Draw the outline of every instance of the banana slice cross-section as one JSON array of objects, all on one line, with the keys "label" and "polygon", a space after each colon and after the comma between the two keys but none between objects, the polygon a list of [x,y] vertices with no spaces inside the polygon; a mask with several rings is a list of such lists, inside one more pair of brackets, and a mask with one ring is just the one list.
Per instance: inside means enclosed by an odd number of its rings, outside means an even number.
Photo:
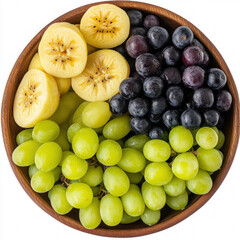
[{"label": "banana slice cross-section", "polygon": [[40,70],[34,69],[30,69],[24,76],[17,90],[14,101],[13,112],[14,117],[15,121],[20,127],[27,128],[34,127],[36,123],[42,120],[49,118],[56,110],[58,106],[59,102],[59,93],[56,81],[53,77]]},{"label": "banana slice cross-section", "polygon": [[99,4],[88,9],[81,19],[80,26],[80,30],[87,42],[89,44],[97,48],[112,48],[117,46],[123,43],[127,38],[129,34],[130,26],[130,21],[128,16],[125,11],[118,7],[112,4]]},{"label": "banana slice cross-section", "polygon": [[117,52],[113,50],[104,49],[95,52],[89,55],[86,67],[82,73],[76,77],[72,78],[72,88],[79,96],[85,100],[90,101],[104,101],[110,98],[119,91],[119,86],[121,82],[129,76],[129,66],[127,62],[123,56]]},{"label": "banana slice cross-section", "polygon": [[49,26],[45,32],[40,42],[38,50],[40,58],[41,63],[44,69],[47,73],[56,77],[65,78],[73,77],[78,75],[82,72],[85,67],[87,59],[87,44],[80,31],[75,25],[64,22],[59,23],[55,23]]}]

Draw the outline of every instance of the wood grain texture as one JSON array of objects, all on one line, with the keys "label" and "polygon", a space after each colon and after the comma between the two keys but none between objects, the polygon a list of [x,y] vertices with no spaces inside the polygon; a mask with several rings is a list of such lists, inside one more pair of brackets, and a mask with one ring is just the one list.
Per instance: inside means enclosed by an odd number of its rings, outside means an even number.
[{"label": "wood grain texture", "polygon": [[232,109],[227,116],[224,132],[226,136],[226,142],[223,151],[225,157],[223,165],[220,171],[216,172],[213,176],[214,182],[213,187],[209,193],[203,196],[194,196],[190,198],[189,204],[185,210],[181,211],[173,211],[167,208],[162,211],[162,217],[160,222],[156,226],[148,227],[139,221],[130,225],[120,225],[113,228],[108,227],[102,224],[96,230],[87,230],[81,225],[78,219],[78,213],[76,209],[64,216],[58,215],[51,207],[46,194],[38,194],[33,191],[30,186],[27,168],[21,168],[15,165],[12,160],[11,155],[16,145],[16,136],[20,129],[13,120],[13,102],[16,90],[23,76],[26,72],[32,56],[36,53],[40,39],[46,29],[51,23],[65,21],[72,23],[78,23],[86,10],[90,7],[99,3],[90,4],[71,11],[61,16],[42,29],[25,48],[17,60],[10,74],[5,90],[2,103],[1,116],[3,137],[8,159],[15,174],[22,187],[37,205],[50,215],[59,221],[75,229],[97,235],[113,237],[131,237],[144,235],[160,231],[174,225],[188,217],[206,203],[219,187],[226,176],[233,161],[238,142],[239,136],[240,121],[239,100],[238,93],[232,76],[229,69],[221,55],[215,47],[199,29],[183,18],[163,8],[148,4],[138,2],[124,1],[112,1],[107,3],[113,3],[118,6],[125,9],[138,9],[150,13],[158,15],[165,26],[172,30],[181,25],[185,25],[191,28],[195,35],[206,47],[213,57],[212,61],[213,65],[221,68],[226,73],[228,80],[227,86],[233,97],[233,105]]}]

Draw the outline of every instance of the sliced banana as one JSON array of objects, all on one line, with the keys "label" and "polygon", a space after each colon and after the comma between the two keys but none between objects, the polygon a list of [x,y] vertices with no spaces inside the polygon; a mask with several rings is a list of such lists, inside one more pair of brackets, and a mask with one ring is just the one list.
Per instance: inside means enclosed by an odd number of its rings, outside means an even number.
[{"label": "sliced banana", "polygon": [[56,110],[58,106],[59,102],[59,93],[57,85],[55,80],[53,77],[42,71],[37,69],[30,69],[24,76],[17,90],[14,101],[13,112],[14,117],[15,121],[20,127],[27,128],[34,127],[36,123],[42,120],[49,118]]},{"label": "sliced banana", "polygon": [[129,66],[127,62],[123,56],[117,52],[113,50],[104,49],[95,52],[89,55],[86,67],[82,73],[76,77],[72,78],[72,87],[75,92],[83,99],[87,101],[104,101],[109,99],[119,91],[119,85],[124,79],[128,78],[130,70]]},{"label": "sliced banana", "polygon": [[47,73],[56,77],[63,78],[68,78],[73,77],[78,75],[82,72],[85,67],[87,59],[87,47],[86,42],[83,37],[79,29],[75,25],[64,22],[59,23],[55,23],[49,26],[45,32],[40,42],[38,50],[40,58],[41,63],[44,69]]},{"label": "sliced banana", "polygon": [[83,16],[80,23],[80,30],[88,44],[98,48],[112,48],[117,46],[123,43],[127,38],[129,34],[130,27],[130,23],[129,18],[125,11],[118,7],[112,4],[99,4],[88,9]]},{"label": "sliced banana", "polygon": [[42,71],[44,71],[44,70],[40,61],[40,58],[38,53],[36,53],[33,57],[29,65],[28,71],[29,70],[34,69],[38,69]]},{"label": "sliced banana", "polygon": [[[98,50],[97,48],[91,45],[87,44],[88,54],[90,54]],[[79,30],[80,28],[80,24],[75,24],[75,25]]]},{"label": "sliced banana", "polygon": [[69,90],[71,86],[71,78],[60,78],[56,77],[55,80],[56,78],[56,82],[58,86],[58,88],[60,95],[62,95],[69,91]]}]

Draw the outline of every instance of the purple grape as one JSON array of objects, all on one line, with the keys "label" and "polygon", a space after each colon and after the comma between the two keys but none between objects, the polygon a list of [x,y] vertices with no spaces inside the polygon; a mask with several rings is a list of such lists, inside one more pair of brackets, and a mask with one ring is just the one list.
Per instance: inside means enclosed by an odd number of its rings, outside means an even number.
[{"label": "purple grape", "polygon": [[169,67],[164,69],[161,75],[162,79],[168,83],[169,84],[177,84],[181,83],[181,75],[178,69],[179,68],[173,67]]},{"label": "purple grape", "polygon": [[180,116],[179,111],[175,110],[169,110],[165,112],[162,117],[162,120],[165,126],[169,129],[180,124]]},{"label": "purple grape", "polygon": [[152,54],[148,53],[143,53],[145,54],[142,54],[136,58],[135,66],[136,70],[141,76],[146,77],[147,77],[159,74],[161,72],[162,66],[161,62]]},{"label": "purple grape", "polygon": [[166,96],[167,100],[169,104],[173,107],[178,107],[182,105],[184,98],[184,93],[183,89],[179,86],[171,86],[167,89]]},{"label": "purple grape", "polygon": [[232,104],[232,96],[230,92],[226,90],[220,90],[217,94],[216,101],[215,105],[217,109],[221,112],[225,112],[229,110]]},{"label": "purple grape", "polygon": [[191,46],[195,46],[200,47],[203,51],[207,51],[206,50],[202,43],[195,38],[194,38],[191,44]]},{"label": "purple grape", "polygon": [[129,10],[128,9],[127,14],[130,20],[130,24],[133,26],[138,26],[142,23],[143,17],[142,13],[140,11],[136,10]]},{"label": "purple grape", "polygon": [[127,56],[127,52],[125,47],[125,43],[123,43],[123,44],[118,46],[113,49],[118,52],[125,57]]},{"label": "purple grape", "polygon": [[144,19],[143,24],[145,28],[150,29],[150,28],[155,26],[159,26],[160,24],[158,17],[154,15],[147,15]]},{"label": "purple grape", "polygon": [[212,109],[205,111],[203,114],[204,122],[208,125],[212,127],[217,126],[218,123],[220,118],[220,114],[217,110]]},{"label": "purple grape", "polygon": [[135,98],[141,94],[142,90],[142,82],[137,79],[131,77],[122,81],[119,88],[120,92],[121,95],[126,99],[131,99]]},{"label": "purple grape", "polygon": [[144,79],[143,77],[136,72],[135,72],[130,76],[132,77],[139,80],[143,83]]},{"label": "purple grape", "polygon": [[194,35],[191,29],[186,26],[181,26],[174,30],[172,37],[172,41],[175,47],[180,48],[178,49],[183,49],[191,44],[194,38]]},{"label": "purple grape", "polygon": [[169,47],[164,48],[162,52],[163,61],[164,61],[166,65],[171,66],[176,66],[178,63],[180,59],[180,54],[179,49],[178,51],[175,47],[171,46],[167,46]]},{"label": "purple grape", "polygon": [[186,48],[185,48],[182,55],[182,59],[183,63],[187,66],[199,65],[201,66],[204,60],[204,52],[200,47],[196,46],[190,46]]},{"label": "purple grape", "polygon": [[153,127],[149,130],[149,134],[148,134],[151,139],[160,139],[166,141],[168,141],[168,131],[163,127],[159,125],[157,125]]},{"label": "purple grape", "polygon": [[185,69],[182,76],[182,80],[185,86],[189,88],[195,89],[201,87],[203,85],[205,78],[205,72],[201,67],[197,66],[190,66]]},{"label": "purple grape", "polygon": [[149,120],[145,118],[141,118],[133,117],[132,119],[131,117],[130,123],[130,127],[132,131],[136,134],[147,134],[150,128],[151,128],[151,124]]},{"label": "purple grape", "polygon": [[149,107],[148,101],[146,99],[142,98],[138,98],[140,97],[130,100],[128,107],[128,110],[131,116],[132,115],[134,117],[142,117],[146,115],[148,111]]},{"label": "purple grape", "polygon": [[181,115],[181,125],[186,128],[189,129],[195,129],[199,127],[200,127],[202,121],[201,116],[198,112],[192,109],[188,109],[184,111]]},{"label": "purple grape", "polygon": [[159,77],[149,77],[145,79],[143,85],[143,93],[146,97],[151,98],[156,98],[160,97],[162,93],[164,88],[164,84],[163,80]]},{"label": "purple grape", "polygon": [[130,36],[136,35],[139,35],[146,36],[147,30],[145,28],[141,27],[133,27],[132,29],[131,27]]},{"label": "purple grape", "polygon": [[208,70],[207,77],[207,83],[210,88],[214,90],[219,90],[223,88],[226,84],[227,80],[227,78],[225,74],[221,69],[217,68],[212,68]]},{"label": "purple grape", "polygon": [[195,107],[199,109],[204,109],[211,108],[213,106],[214,102],[214,95],[212,90],[208,88],[200,88],[196,90],[195,91],[193,95],[193,102]]},{"label": "purple grape", "polygon": [[149,109],[150,113],[154,114],[155,115],[160,115],[164,113],[162,112],[165,112],[168,107],[168,104],[165,97],[161,96],[160,98],[155,98],[150,100],[150,104]]},{"label": "purple grape", "polygon": [[127,40],[126,45],[126,50],[129,55],[133,58],[136,58],[143,53],[147,53],[149,51],[149,47],[146,38],[140,35],[133,35]]},{"label": "purple grape", "polygon": [[164,28],[158,26],[154,26],[149,29],[147,33],[147,38],[150,45],[153,49],[159,49],[163,47],[168,41],[169,37],[169,35],[168,31]]},{"label": "purple grape", "polygon": [[122,115],[127,112],[128,108],[128,101],[121,95],[119,94],[117,94],[113,96],[109,101],[110,109],[113,115],[117,116]]}]

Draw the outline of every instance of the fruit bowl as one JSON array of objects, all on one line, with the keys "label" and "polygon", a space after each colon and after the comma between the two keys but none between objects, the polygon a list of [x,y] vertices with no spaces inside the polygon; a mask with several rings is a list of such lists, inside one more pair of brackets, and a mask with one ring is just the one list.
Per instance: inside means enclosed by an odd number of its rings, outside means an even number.
[{"label": "fruit bowl", "polygon": [[188,217],[206,203],[219,187],[227,174],[233,161],[238,142],[240,122],[238,93],[232,76],[225,62],[220,54],[213,44],[209,41],[205,35],[199,31],[196,27],[186,20],[179,16],[165,9],[152,5],[143,3],[127,1],[115,1],[114,4],[124,9],[137,9],[159,16],[163,26],[167,26],[170,30],[182,25],[190,27],[196,36],[206,47],[209,52],[212,56],[211,62],[217,67],[221,68],[226,74],[228,81],[227,86],[233,97],[233,105],[231,110],[226,117],[227,126],[223,130],[226,137],[225,145],[222,150],[225,157],[221,170],[214,173],[213,178],[214,183],[212,189],[208,194],[201,196],[194,195],[190,197],[188,206],[184,210],[178,211],[173,211],[168,208],[164,208],[161,214],[162,216],[161,221],[156,225],[149,227],[139,221],[128,225],[119,225],[113,228],[108,227],[102,223],[99,227],[93,230],[89,230],[84,228],[79,221],[77,211],[72,211],[68,214],[63,216],[56,213],[50,205],[47,194],[39,194],[33,191],[30,185],[27,168],[21,168],[15,165],[12,160],[12,153],[16,145],[16,135],[21,129],[15,122],[13,116],[13,101],[18,86],[22,78],[26,72],[29,64],[33,56],[37,51],[38,45],[43,34],[49,25],[55,22],[62,22],[64,21],[77,24],[87,9],[92,6],[99,4],[96,3],[80,7],[65,14],[56,19],[40,31],[25,48],[17,60],[8,79],[3,98],[1,116],[3,137],[8,158],[12,168],[18,180],[26,192],[32,199],[39,206],[50,215],[59,221],[75,229],[97,235],[113,237],[131,237],[144,235],[163,230],[174,225]]}]

